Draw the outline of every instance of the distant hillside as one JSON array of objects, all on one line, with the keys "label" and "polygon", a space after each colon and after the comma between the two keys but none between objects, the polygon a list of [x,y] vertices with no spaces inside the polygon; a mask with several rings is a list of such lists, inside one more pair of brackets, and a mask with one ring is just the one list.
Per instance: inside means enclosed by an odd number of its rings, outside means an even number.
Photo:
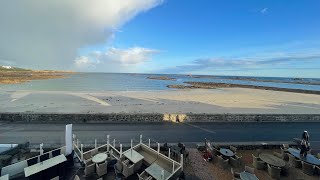
[{"label": "distant hillside", "polygon": [[6,71],[32,71],[28,69],[19,68],[15,67],[12,67],[9,69],[2,66],[0,66],[0,71],[3,71],[1,72]]}]

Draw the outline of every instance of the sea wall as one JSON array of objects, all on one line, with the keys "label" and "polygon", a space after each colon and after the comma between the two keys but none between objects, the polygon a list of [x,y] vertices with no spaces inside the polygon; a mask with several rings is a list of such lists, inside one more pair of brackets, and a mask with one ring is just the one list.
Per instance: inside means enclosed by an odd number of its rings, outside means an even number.
[{"label": "sea wall", "polygon": [[0,113],[0,122],[7,122],[24,123],[28,122],[33,123],[157,123],[166,121],[171,122],[320,122],[320,114],[159,114],[155,113],[145,114],[114,113],[108,114],[59,114],[51,113],[53,114],[23,113]]}]

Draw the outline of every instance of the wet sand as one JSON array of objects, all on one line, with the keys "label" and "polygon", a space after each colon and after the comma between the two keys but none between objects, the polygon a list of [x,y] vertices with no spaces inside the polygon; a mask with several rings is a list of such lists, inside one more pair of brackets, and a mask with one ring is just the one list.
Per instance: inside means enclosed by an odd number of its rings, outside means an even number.
[{"label": "wet sand", "polygon": [[247,114],[319,114],[320,110],[320,96],[318,95],[276,91],[255,89],[239,88],[220,88],[216,89],[188,89],[174,90],[152,91],[116,91],[94,92],[47,91],[0,91],[0,112],[8,112],[53,113],[202,113],[219,114],[224,113]]}]

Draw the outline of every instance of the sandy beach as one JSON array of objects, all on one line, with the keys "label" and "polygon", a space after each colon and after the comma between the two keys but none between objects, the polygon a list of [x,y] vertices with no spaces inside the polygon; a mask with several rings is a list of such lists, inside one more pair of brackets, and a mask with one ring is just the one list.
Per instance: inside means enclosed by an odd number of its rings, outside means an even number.
[{"label": "sandy beach", "polygon": [[257,114],[319,114],[320,110],[320,96],[318,95],[275,91],[255,89],[239,88],[220,88],[216,89],[193,89],[171,90],[147,91],[116,91],[94,92],[49,91],[4,91],[0,92],[0,112],[54,113],[209,113],[213,114],[218,113]]}]

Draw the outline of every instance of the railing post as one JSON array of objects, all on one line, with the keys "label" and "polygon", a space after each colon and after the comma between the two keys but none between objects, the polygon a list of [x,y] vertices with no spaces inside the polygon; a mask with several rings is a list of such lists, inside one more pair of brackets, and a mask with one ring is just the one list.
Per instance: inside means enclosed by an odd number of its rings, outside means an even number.
[{"label": "railing post", "polygon": [[115,149],[115,138],[113,141],[113,146]]},{"label": "railing post", "polygon": [[97,148],[97,139],[95,139],[95,148]]},{"label": "railing post", "polygon": [[169,147],[168,154],[169,159],[171,155],[170,149]]},{"label": "railing post", "polygon": [[77,148],[79,148],[79,139],[77,139],[76,146],[77,144]]},{"label": "railing post", "polygon": [[181,154],[180,162],[182,169],[181,169],[183,172],[183,162],[184,164],[183,159],[183,154]]},{"label": "railing post", "polygon": [[140,135],[140,145],[142,142],[142,135]]},{"label": "railing post", "polygon": [[[41,143],[40,146],[40,155],[43,155],[43,143]],[[12,144],[11,143],[11,145],[12,145]]]},{"label": "railing post", "polygon": [[172,169],[172,173],[174,173],[174,162],[172,162],[173,164]]},{"label": "railing post", "polygon": [[83,144],[81,144],[81,159],[83,162]]},{"label": "railing post", "polygon": [[120,159],[122,156],[122,144],[120,144]]},{"label": "railing post", "polygon": [[107,152],[109,152],[110,146],[110,141],[109,140],[110,136],[108,134],[107,136]]},{"label": "railing post", "polygon": [[150,139],[148,139],[148,145],[150,148]]},{"label": "railing post", "polygon": [[160,143],[158,143],[158,153],[160,153]]}]

